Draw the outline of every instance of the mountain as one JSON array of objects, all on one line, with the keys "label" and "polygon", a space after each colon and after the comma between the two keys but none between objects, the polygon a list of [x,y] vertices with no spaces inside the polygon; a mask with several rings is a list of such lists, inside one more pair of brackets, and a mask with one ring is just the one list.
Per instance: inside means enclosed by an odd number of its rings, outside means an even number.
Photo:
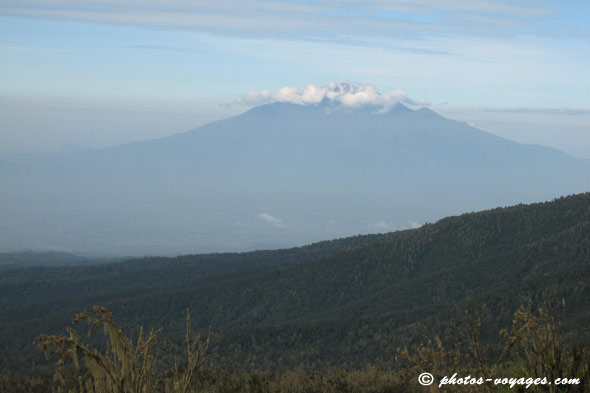
[{"label": "mountain", "polygon": [[589,190],[590,184],[590,166],[554,149],[516,143],[443,117],[426,108],[412,110],[400,104],[386,113],[372,107],[352,108],[330,104],[302,106],[292,104],[274,103],[256,107],[240,115],[165,138],[102,149],[28,158],[18,163],[36,169],[25,175],[3,175],[0,212],[5,219],[0,224],[1,248],[54,248],[89,252],[133,255],[242,250],[285,247],[354,234],[408,228],[452,214],[517,203],[546,200],[562,195]]},{"label": "mountain", "polygon": [[0,251],[0,269],[17,268],[36,266],[61,266],[76,265],[93,264],[103,262],[113,262],[113,260],[94,258],[71,254],[63,252],[49,251],[17,250],[12,251]]},{"label": "mountain", "polygon": [[562,329],[570,341],[590,342],[586,327],[590,322],[590,311],[587,300],[590,295],[590,192],[558,199],[551,202],[501,208],[446,218],[420,228],[378,235],[342,239],[293,249],[235,254],[196,255],[172,258],[146,258],[97,266],[47,267],[8,270],[0,278],[0,357],[5,359],[33,352],[31,342],[40,333],[60,334],[76,312],[96,304],[105,305],[128,334],[136,332],[139,325],[164,327],[165,340],[183,342],[183,314],[190,307],[194,328],[213,330],[212,352],[218,367],[255,368],[323,367],[332,365],[358,367],[368,363],[390,364],[399,346],[426,341],[435,335],[452,337],[465,323],[461,309],[467,306],[481,314],[485,329],[495,333],[510,324],[515,310],[521,305],[551,303],[565,304]]}]

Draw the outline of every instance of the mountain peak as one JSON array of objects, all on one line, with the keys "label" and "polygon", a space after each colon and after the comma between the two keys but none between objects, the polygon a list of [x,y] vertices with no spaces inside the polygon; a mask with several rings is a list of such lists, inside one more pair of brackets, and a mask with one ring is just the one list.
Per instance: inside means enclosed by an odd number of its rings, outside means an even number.
[{"label": "mountain peak", "polygon": [[418,109],[413,112],[423,118],[436,119],[444,119],[444,117],[437,113],[426,107],[422,107]]},{"label": "mountain peak", "polygon": [[279,102],[273,102],[256,106],[248,110],[244,114],[260,116],[295,114],[299,115],[312,112],[330,114],[339,113],[343,114],[362,113],[372,114],[401,115],[416,112],[400,102],[390,108],[377,105],[365,105],[353,106],[345,105],[326,99],[318,103],[302,105],[293,103]]},{"label": "mountain peak", "polygon": [[398,102],[395,106],[390,109],[387,113],[390,114],[398,115],[413,112],[413,110],[409,108],[400,102]]}]

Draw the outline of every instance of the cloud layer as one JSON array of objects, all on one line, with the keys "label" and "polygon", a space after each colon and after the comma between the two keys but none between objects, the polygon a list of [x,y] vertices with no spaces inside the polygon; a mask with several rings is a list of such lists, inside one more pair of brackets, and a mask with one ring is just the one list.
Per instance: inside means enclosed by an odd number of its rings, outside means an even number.
[{"label": "cloud layer", "polygon": [[371,85],[361,85],[359,86],[349,83],[332,82],[327,85],[319,86],[313,84],[309,84],[304,88],[284,87],[273,93],[268,90],[252,91],[239,97],[235,102],[246,105],[259,105],[272,102],[290,103],[300,105],[312,105],[321,103],[326,101],[345,106],[350,107],[377,106],[387,110],[399,103],[414,105],[429,105],[424,99],[414,100],[408,97],[406,93],[401,89],[397,89],[384,93],[380,93],[376,87]]},{"label": "cloud layer", "polygon": [[351,36],[370,37],[408,38],[412,39],[451,34],[486,36],[512,36],[524,30],[529,34],[542,33],[543,23],[556,14],[553,4],[546,2],[534,2],[523,0],[448,0],[444,2],[433,0],[368,0],[361,5],[357,2],[324,0],[311,3],[286,1],[250,0],[246,8],[241,0],[227,0],[222,2],[210,0],[84,0],[5,0],[0,5],[0,13],[7,15],[36,17],[157,27],[166,27],[242,37],[268,37],[311,40],[315,38],[350,41]]}]

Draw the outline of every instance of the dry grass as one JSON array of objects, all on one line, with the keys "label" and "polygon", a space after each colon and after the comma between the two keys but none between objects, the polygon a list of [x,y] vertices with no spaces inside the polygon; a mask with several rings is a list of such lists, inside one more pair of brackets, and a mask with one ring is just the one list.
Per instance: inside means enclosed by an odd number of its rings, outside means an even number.
[{"label": "dry grass", "polygon": [[[236,392],[257,393],[343,393],[450,392],[526,392],[575,393],[590,392],[590,352],[586,346],[566,346],[559,336],[559,325],[546,308],[520,308],[514,315],[512,326],[502,330],[495,336],[504,342],[503,351],[490,351],[481,344],[482,321],[466,311],[463,332],[455,336],[455,343],[450,349],[436,336],[426,344],[398,350],[400,356],[391,368],[378,368],[370,365],[358,370],[328,369],[324,370],[295,370],[278,373],[264,372],[244,372],[217,370],[204,367],[209,340],[191,336],[189,313],[186,322],[186,364],[181,371],[175,362],[168,372],[157,374],[154,347],[158,332],[153,330],[145,336],[142,329],[135,343],[124,336],[107,310],[101,307],[94,307],[93,312],[82,312],[76,316],[75,323],[89,324],[88,339],[83,340],[74,328],[68,328],[69,336],[40,336],[38,346],[47,354],[54,354],[59,357],[53,384],[53,392],[84,393],[232,393]],[[491,384],[468,386],[449,385],[439,390],[436,383],[427,388],[417,383],[417,376],[422,372],[431,372],[437,379],[457,373],[459,377],[471,376],[489,378],[505,377],[546,378],[550,381],[560,377],[579,378],[581,384],[558,387],[554,385],[509,388]],[[10,392],[47,391],[47,382],[22,380],[15,377],[4,381],[19,389]],[[106,349],[102,352],[86,343],[101,325],[107,338]],[[399,366],[404,361],[411,366]]]},{"label": "dry grass", "polygon": [[[175,363],[172,377],[163,379],[156,378],[154,348],[158,332],[153,330],[145,337],[142,327],[135,344],[125,336],[115,323],[111,313],[101,306],[95,306],[92,312],[83,311],[75,316],[74,324],[85,322],[89,325],[88,338],[92,337],[96,329],[102,326],[107,337],[106,349],[103,353],[84,341],[74,328],[68,327],[69,336],[53,336],[43,335],[39,337],[38,347],[47,355],[52,352],[59,357],[54,377],[57,392],[82,393],[150,393],[161,391],[162,381],[165,393],[187,393],[195,374],[204,364],[204,355],[208,345],[208,339],[202,342],[199,337],[191,337],[190,328],[190,316],[187,311],[186,334],[187,366],[181,373]],[[71,380],[67,384],[64,375],[66,364],[70,359],[77,370],[84,370],[77,378],[77,386],[71,386]],[[83,359],[83,369],[80,364],[80,359]]]}]

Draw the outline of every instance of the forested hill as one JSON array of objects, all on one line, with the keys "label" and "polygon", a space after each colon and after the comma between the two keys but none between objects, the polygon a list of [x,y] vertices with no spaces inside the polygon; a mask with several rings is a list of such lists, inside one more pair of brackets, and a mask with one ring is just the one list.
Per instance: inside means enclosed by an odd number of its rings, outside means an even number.
[{"label": "forested hill", "polygon": [[588,340],[586,329],[590,324],[590,215],[590,193],[561,198],[550,202],[501,208],[447,218],[420,228],[377,236],[349,238],[295,249],[241,254],[221,254],[175,258],[142,259],[93,267],[42,268],[14,269],[0,281],[0,341],[5,357],[27,349],[39,333],[60,333],[76,311],[98,304],[106,306],[127,331],[140,325],[164,327],[165,334],[172,338],[183,330],[183,313],[190,307],[193,325],[214,330],[212,349],[218,365],[246,368],[268,368],[298,366],[354,365],[392,361],[397,346],[452,334],[460,323],[456,307],[465,305],[468,300],[472,308],[488,310],[483,315],[487,327],[494,331],[510,322],[515,308],[528,302],[555,301],[566,302],[563,329],[577,340]]},{"label": "forested hill", "polygon": [[[12,264],[12,269],[3,271],[0,277],[0,316],[7,312],[7,319],[24,305],[42,304],[47,301],[52,302],[59,300],[71,301],[72,297],[103,295],[113,291],[130,290],[140,290],[173,287],[189,282],[224,273],[267,267],[309,260],[331,253],[355,248],[364,243],[378,238],[384,235],[363,235],[329,241],[324,241],[305,246],[288,249],[259,251],[240,253],[228,253],[193,255],[173,257],[146,257],[119,262],[80,266],[41,266],[41,262],[36,266],[28,267],[31,261],[27,260],[26,268],[17,269]],[[58,264],[49,252],[50,260],[54,265]],[[68,253],[63,260],[69,261]]]}]

